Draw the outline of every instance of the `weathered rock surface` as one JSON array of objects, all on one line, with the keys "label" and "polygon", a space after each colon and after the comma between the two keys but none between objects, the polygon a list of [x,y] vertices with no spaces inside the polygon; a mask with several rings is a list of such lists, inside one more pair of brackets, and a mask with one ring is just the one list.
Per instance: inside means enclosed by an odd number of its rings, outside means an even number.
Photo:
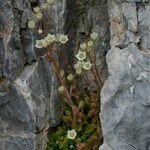
[{"label": "weathered rock surface", "polygon": [[[0,129],[1,137],[0,141],[5,148],[3,149],[9,150],[10,146],[15,147],[11,149],[17,150],[15,149],[21,150],[27,143],[27,150],[34,149],[37,143],[37,139],[38,133],[42,132],[46,128],[48,127],[48,123],[50,126],[54,126],[58,124],[59,110],[59,100],[56,96],[57,92],[57,86],[56,81],[52,73],[49,63],[44,59],[40,59],[38,62],[24,68],[24,70],[17,80],[14,81],[10,90],[5,96],[1,97],[3,101],[8,101],[0,105],[1,109],[0,110],[1,128]],[[44,141],[46,142],[46,131],[44,136],[42,136]],[[14,137],[18,137],[15,140]],[[40,149],[40,146],[37,147]]]},{"label": "weathered rock surface", "polygon": [[[47,139],[47,132],[46,130],[50,127],[55,126],[59,123],[60,104],[61,104],[57,94],[57,81],[53,73],[50,65],[44,57],[44,53],[38,52],[34,47],[36,38],[39,36],[33,31],[28,29],[26,25],[28,20],[32,15],[31,4],[27,1],[15,1],[11,2],[6,0],[2,0],[0,3],[0,46],[0,150],[32,150],[36,149],[38,150],[42,150],[46,149]],[[61,13],[61,7],[57,9],[53,9],[52,12],[55,13],[59,10]],[[62,27],[59,27],[60,31],[63,31]],[[52,29],[55,30],[55,23]]]},{"label": "weathered rock surface", "polygon": [[150,91],[150,57],[149,52],[150,48],[149,45],[150,15],[150,1],[134,0],[109,0],[108,3],[110,17],[111,39],[111,48],[107,55],[107,60],[109,76],[102,90],[101,95],[101,115],[102,128],[104,139],[104,144],[100,148],[100,150],[150,150]]},{"label": "weathered rock surface", "polygon": [[[1,0],[0,3],[0,150],[45,150],[47,141],[47,129],[58,124],[61,104],[57,94],[57,81],[53,73],[50,65],[46,60],[44,56],[45,50],[39,50],[34,47],[36,39],[40,39],[41,35],[34,30],[29,30],[27,26],[27,21],[30,19],[34,19],[33,14],[32,7],[36,5],[35,0],[27,0],[23,1],[13,0],[14,1],[6,0]],[[86,0],[77,1],[63,0],[56,0],[53,6],[43,13],[45,17],[43,21],[43,32],[49,32],[55,34],[60,33],[64,33],[68,35],[70,40],[67,45],[61,47],[61,52],[65,52],[69,64],[71,64],[74,56],[74,49],[78,49],[79,42],[83,42],[93,30],[99,32],[101,38],[96,47],[97,53],[97,57],[101,58],[98,64],[105,70],[106,63],[105,58],[109,45],[109,27],[107,7],[106,3],[104,3],[98,0],[92,1],[88,3]],[[39,0],[39,3],[43,3],[43,0]],[[106,78],[105,71],[104,74],[104,78]]]}]

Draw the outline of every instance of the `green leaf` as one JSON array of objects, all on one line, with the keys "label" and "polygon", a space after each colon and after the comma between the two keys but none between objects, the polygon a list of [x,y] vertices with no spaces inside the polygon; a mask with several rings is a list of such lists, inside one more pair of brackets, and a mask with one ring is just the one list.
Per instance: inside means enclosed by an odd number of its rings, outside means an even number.
[{"label": "green leaf", "polygon": [[70,117],[72,116],[72,114],[69,110],[65,110],[65,114]]},{"label": "green leaf", "polygon": [[72,118],[68,116],[62,115],[61,118],[66,124],[69,123],[71,123],[72,122]]}]

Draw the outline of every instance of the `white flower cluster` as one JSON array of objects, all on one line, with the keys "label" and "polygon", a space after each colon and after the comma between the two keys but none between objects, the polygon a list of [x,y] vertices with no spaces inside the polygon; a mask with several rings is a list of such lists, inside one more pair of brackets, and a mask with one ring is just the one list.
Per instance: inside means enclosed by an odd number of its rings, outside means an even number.
[{"label": "white flower cluster", "polygon": [[47,2],[46,3],[42,3],[40,7],[38,7],[38,6],[33,8],[35,14],[38,19],[41,20],[43,16],[42,13],[43,10],[47,9],[49,5],[53,5],[53,4],[55,0],[47,0]]},{"label": "white flower cluster", "polygon": [[31,19],[28,23],[28,27],[31,28],[35,28],[36,23],[32,20]]},{"label": "white flower cluster", "polygon": [[[42,11],[48,8],[49,4],[51,7],[51,4],[52,6],[55,0],[47,0],[47,2],[43,3],[39,6],[34,7],[33,10],[37,19],[40,20],[44,17],[43,16]],[[32,20],[31,19],[28,23],[28,27],[30,28],[34,28],[36,24],[36,22]]]},{"label": "white flower cluster", "polygon": [[35,47],[40,49],[41,48],[45,48],[49,45],[54,42],[59,42],[63,44],[64,44],[69,40],[67,35],[61,34],[56,36],[51,34],[48,34],[45,38],[40,40],[36,40],[36,44]]},{"label": "white flower cluster", "polygon": [[33,10],[35,14],[35,15],[40,21],[42,18],[43,17],[41,8],[37,6],[38,7],[34,7]]},{"label": "white flower cluster", "polygon": [[86,70],[90,70],[92,66],[92,63],[89,61],[85,61],[87,57],[87,53],[89,53],[92,49],[94,45],[94,43],[98,38],[98,33],[94,32],[90,34],[90,40],[86,43],[81,43],[80,46],[79,50],[77,54],[75,56],[78,60],[78,61],[74,66],[75,70],[76,68],[76,73],[79,74],[83,73],[82,72],[82,69]]}]

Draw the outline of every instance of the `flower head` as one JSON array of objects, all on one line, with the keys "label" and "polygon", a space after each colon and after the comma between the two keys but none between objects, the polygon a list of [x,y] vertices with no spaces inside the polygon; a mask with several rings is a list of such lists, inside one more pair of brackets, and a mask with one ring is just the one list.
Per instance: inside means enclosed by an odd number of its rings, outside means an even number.
[{"label": "flower head", "polygon": [[51,5],[54,3],[54,0],[47,0],[47,3]]},{"label": "flower head", "polygon": [[80,68],[80,69],[83,68],[83,61],[78,61],[77,64],[74,65],[74,67],[75,69]]},{"label": "flower head", "polygon": [[67,138],[72,139],[72,140],[76,138],[77,134],[75,130],[76,129],[71,129],[73,130],[68,130],[67,133]]},{"label": "flower head", "polygon": [[83,68],[86,70],[90,70],[92,66],[92,64],[88,61],[83,64]]},{"label": "flower head", "polygon": [[72,81],[74,77],[73,78],[73,74],[68,74],[67,79],[68,81]]},{"label": "flower head", "polygon": [[42,29],[38,29],[38,33],[41,34],[43,33],[43,30]]},{"label": "flower head", "polygon": [[77,68],[76,70],[76,74],[80,75],[82,73],[82,69],[81,68]]},{"label": "flower head", "polygon": [[63,44],[64,44],[69,40],[67,35],[61,34],[60,34],[58,38],[58,41]]},{"label": "flower head", "polygon": [[45,39],[40,40],[43,42],[43,47],[46,48],[49,44],[49,42]]},{"label": "flower head", "polygon": [[28,22],[28,27],[30,28],[34,28],[35,26],[35,22],[31,20]]},{"label": "flower head", "polygon": [[36,44],[35,47],[41,49],[39,48],[44,48],[48,46],[50,44],[44,39],[40,39],[42,40],[36,40]]},{"label": "flower head", "polygon": [[50,43],[47,39],[43,39],[43,47],[47,47]]},{"label": "flower head", "polygon": [[62,68],[60,71],[60,76],[63,77],[65,72],[64,71]]},{"label": "flower head", "polygon": [[58,92],[61,93],[63,93],[65,89],[65,87],[63,86],[59,86],[58,88]]},{"label": "flower head", "polygon": [[75,57],[80,61],[84,60],[86,57],[86,52],[82,51],[79,51],[77,55]]},{"label": "flower head", "polygon": [[40,7],[36,6],[38,7],[34,7],[33,9],[35,13],[40,13],[41,11]]},{"label": "flower head", "polygon": [[55,36],[51,34],[48,34],[45,38],[46,41],[47,39],[48,43],[51,43],[55,41]]},{"label": "flower head", "polygon": [[70,149],[73,149],[75,147],[72,145],[70,145]]},{"label": "flower head", "polygon": [[47,3],[43,3],[41,6],[42,9],[47,9],[48,8],[48,4]]},{"label": "flower head", "polygon": [[40,47],[41,49],[44,45],[42,40],[36,40],[36,44],[35,47],[40,49]]},{"label": "flower head", "polygon": [[36,16],[39,20],[41,20],[43,16],[42,13],[37,13]]},{"label": "flower head", "polygon": [[93,41],[88,41],[87,45],[89,46],[87,47],[92,47],[94,45]]},{"label": "flower head", "polygon": [[82,50],[86,50],[87,46],[87,44],[86,43],[82,43],[81,42],[80,47]]},{"label": "flower head", "polygon": [[92,48],[91,50],[91,47],[88,47],[86,50],[86,52],[89,52],[87,53],[91,52]]},{"label": "flower head", "polygon": [[94,32],[93,31],[90,35],[91,39],[96,40],[98,39],[98,33]]}]

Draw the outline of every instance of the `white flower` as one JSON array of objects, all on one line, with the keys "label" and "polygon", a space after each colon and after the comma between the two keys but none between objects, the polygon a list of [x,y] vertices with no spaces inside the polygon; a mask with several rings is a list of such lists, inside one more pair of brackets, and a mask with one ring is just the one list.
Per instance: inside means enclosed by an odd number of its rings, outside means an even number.
[{"label": "white flower", "polygon": [[40,7],[36,6],[38,7],[34,7],[33,9],[35,13],[40,13],[41,11]]},{"label": "white flower", "polygon": [[67,79],[68,81],[72,81],[74,77],[73,78],[73,74],[68,74]]},{"label": "white flower", "polygon": [[34,28],[35,26],[35,22],[31,20],[28,22],[28,27],[30,28]]},{"label": "white flower", "polygon": [[72,145],[70,145],[70,149],[73,149],[75,147]]},{"label": "white flower", "polygon": [[60,34],[58,38],[58,41],[63,44],[64,44],[69,40],[67,35],[61,34]]},{"label": "white flower", "polygon": [[98,33],[94,32],[93,31],[90,35],[91,39],[96,40],[98,39]]},{"label": "white flower", "polygon": [[83,61],[78,61],[77,64],[74,65],[75,70],[76,69],[79,68],[83,68]]},{"label": "white flower", "polygon": [[82,69],[81,68],[77,68],[76,71],[77,74],[81,74],[82,73]]},{"label": "white flower", "polygon": [[43,3],[41,6],[42,9],[47,9],[48,8],[48,4],[47,3]]},{"label": "white flower", "polygon": [[73,130],[68,130],[67,133],[67,138],[72,139],[72,140],[76,138],[77,134],[75,130],[76,129],[71,129]]},{"label": "white flower", "polygon": [[86,50],[87,46],[86,43],[82,43],[81,42],[80,47],[82,50]]},{"label": "white flower", "polygon": [[86,70],[90,70],[92,66],[92,64],[88,61],[83,64],[83,68]]},{"label": "white flower", "polygon": [[86,57],[86,52],[82,51],[79,51],[77,55],[75,57],[79,60],[81,61],[85,59]]},{"label": "white flower", "polygon": [[50,43],[48,40],[44,39],[43,40],[43,47],[47,47]]},{"label": "white flower", "polygon": [[42,40],[36,40],[36,44],[35,47],[40,49],[40,47],[41,49],[44,45]]},{"label": "white flower", "polygon": [[48,34],[45,38],[45,40],[49,43],[51,43],[55,41],[55,36],[51,34]]},{"label": "white flower", "polygon": [[44,39],[40,39],[42,40],[36,40],[36,44],[35,47],[41,49],[39,48],[44,48],[48,46],[50,44]]},{"label": "white flower", "polygon": [[47,0],[47,3],[51,5],[53,4],[55,0]]},{"label": "white flower", "polygon": [[49,41],[48,41],[45,39],[40,40],[43,42],[43,46],[44,48],[48,46],[50,44]]},{"label": "white flower", "polygon": [[42,13],[37,13],[36,16],[39,20],[41,20],[43,16]]},{"label": "white flower", "polygon": [[58,88],[58,92],[61,93],[63,93],[65,89],[65,87],[63,86],[59,86]]},{"label": "white flower", "polygon": [[92,47],[94,45],[93,41],[88,41],[87,45],[89,46],[87,47]]},{"label": "white flower", "polygon": [[43,33],[42,29],[38,29],[38,33],[41,34]]},{"label": "white flower", "polygon": [[63,77],[65,72],[64,71],[62,68],[60,71],[60,76]]},{"label": "white flower", "polygon": [[91,50],[91,47],[88,47],[86,50],[86,52],[89,52],[87,53],[91,52],[92,48]]}]

